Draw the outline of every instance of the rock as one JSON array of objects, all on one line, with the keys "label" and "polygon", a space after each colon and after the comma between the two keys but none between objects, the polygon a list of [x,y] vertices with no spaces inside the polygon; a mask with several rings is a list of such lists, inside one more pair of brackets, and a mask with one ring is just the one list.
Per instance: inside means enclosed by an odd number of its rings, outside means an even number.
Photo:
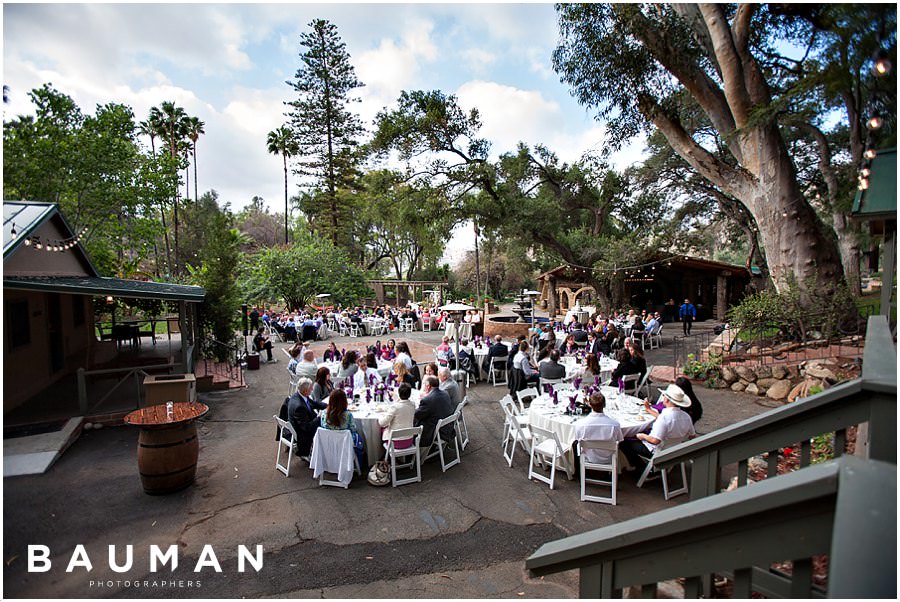
[{"label": "rock", "polygon": [[731,385],[731,390],[736,392],[740,392],[744,390],[746,385],[740,382],[736,382]]},{"label": "rock", "polygon": [[800,368],[796,365],[787,365],[788,374],[791,379],[798,378],[800,374]]},{"label": "rock", "polygon": [[772,367],[771,372],[772,378],[779,379],[779,380],[784,379],[788,376],[789,373],[787,368],[782,365],[776,365]]},{"label": "rock", "polygon": [[791,389],[786,400],[792,404],[797,398],[807,397],[808,391],[809,381],[802,381]]},{"label": "rock", "polygon": [[767,390],[766,395],[769,399],[778,400],[783,400],[787,397],[791,389],[791,382],[786,380],[780,380]]},{"label": "rock", "polygon": [[95,430],[102,429],[104,425],[101,423],[96,423],[93,425],[93,429]]},{"label": "rock", "polygon": [[805,373],[808,378],[814,378],[823,379],[832,384],[837,382],[837,377],[831,370],[823,365],[815,365],[806,367]]},{"label": "rock", "polygon": [[721,379],[725,382],[729,384],[736,382],[739,378],[738,375],[734,369],[728,366],[724,366],[720,368],[720,373]]},{"label": "rock", "polygon": [[760,366],[756,368],[756,372],[758,379],[766,379],[772,377],[772,369],[768,366]]},{"label": "rock", "polygon": [[755,372],[751,369],[745,366],[738,366],[736,369],[737,375],[743,380],[749,382],[753,382],[756,380],[756,376]]},{"label": "rock", "polygon": [[760,354],[760,348],[757,346],[752,346],[747,351],[748,355],[755,356],[756,356]]},{"label": "rock", "polygon": [[760,390],[756,384],[757,383],[749,383],[744,390],[746,393],[754,395],[758,395],[761,393]]},{"label": "rock", "polygon": [[767,389],[776,383],[781,379],[771,378],[761,378],[755,383],[760,387]]},{"label": "rock", "polygon": [[93,423],[87,422],[86,421],[83,425],[83,430],[90,430],[94,427]]}]

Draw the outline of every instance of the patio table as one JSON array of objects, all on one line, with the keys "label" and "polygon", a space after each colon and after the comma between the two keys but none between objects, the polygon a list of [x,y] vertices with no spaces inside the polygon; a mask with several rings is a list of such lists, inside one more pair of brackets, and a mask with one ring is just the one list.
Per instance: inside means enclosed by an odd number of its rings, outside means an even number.
[{"label": "patio table", "polygon": [[[385,450],[382,443],[381,432],[381,427],[378,422],[385,414],[392,401],[397,399],[397,388],[389,388],[386,393],[387,401],[376,401],[377,397],[374,389],[370,387],[362,391],[354,390],[354,398],[348,407],[352,414],[358,429],[366,441],[366,451],[368,464],[371,466],[384,457]],[[412,389],[410,399],[418,407],[421,392],[417,389]],[[367,401],[367,390],[370,396]]]}]

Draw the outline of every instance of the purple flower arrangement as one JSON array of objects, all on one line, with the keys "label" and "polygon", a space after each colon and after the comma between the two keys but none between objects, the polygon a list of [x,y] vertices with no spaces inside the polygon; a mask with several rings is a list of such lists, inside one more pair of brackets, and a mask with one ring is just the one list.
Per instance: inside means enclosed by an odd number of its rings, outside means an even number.
[{"label": "purple flower arrangement", "polygon": [[576,390],[579,389],[582,383],[582,378],[580,377],[576,377],[573,382],[573,385]]}]

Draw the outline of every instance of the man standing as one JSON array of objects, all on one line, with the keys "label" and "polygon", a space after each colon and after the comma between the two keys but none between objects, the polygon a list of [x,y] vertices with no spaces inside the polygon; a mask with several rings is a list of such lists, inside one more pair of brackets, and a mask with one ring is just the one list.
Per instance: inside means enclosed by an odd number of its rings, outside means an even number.
[{"label": "man standing", "polygon": [[249,323],[250,329],[254,331],[259,328],[259,321],[260,315],[258,311],[257,307],[254,306],[251,311],[249,315]]},{"label": "man standing", "polygon": [[447,367],[440,367],[438,370],[438,378],[440,382],[439,387],[440,390],[445,392],[449,397],[451,402],[451,406],[454,412],[461,400],[461,392],[458,384],[455,380],[451,378],[451,370]]},{"label": "man standing", "polygon": [[327,407],[327,403],[314,401],[310,396],[314,383],[308,378],[301,378],[296,392],[286,400],[288,419],[298,436],[297,449],[297,456],[309,456],[312,444],[319,422],[315,410],[321,410]]},{"label": "man standing", "polygon": [[[440,389],[438,378],[433,376],[427,376],[424,380],[423,395],[414,415],[414,426],[423,425],[423,432],[420,438],[420,446],[429,447],[433,441],[435,428],[439,420],[452,415],[454,411],[448,394]],[[452,425],[448,425],[440,434],[441,438],[446,441],[450,441],[455,435],[455,430]]]},{"label": "man standing", "polygon": [[692,323],[696,317],[696,307],[686,298],[684,303],[679,308],[678,313],[679,317],[682,321],[683,325],[684,336],[690,335]]}]

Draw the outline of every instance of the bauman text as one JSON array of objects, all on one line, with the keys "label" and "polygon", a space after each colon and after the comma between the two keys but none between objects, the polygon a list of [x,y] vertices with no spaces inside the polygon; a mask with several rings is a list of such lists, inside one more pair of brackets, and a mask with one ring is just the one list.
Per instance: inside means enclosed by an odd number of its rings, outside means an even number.
[{"label": "bauman text", "polygon": [[[150,545],[150,572],[153,573],[167,564],[171,565],[170,571],[174,571],[178,565],[178,545],[171,545],[164,553],[157,545]],[[47,572],[51,570],[50,547],[42,545],[28,545],[28,572]],[[238,545],[238,572],[245,572],[245,562],[258,572],[263,568],[263,546],[257,543],[255,556],[243,545]],[[117,562],[116,545],[110,545],[108,555],[109,567],[113,572],[122,573],[131,570],[133,562],[133,545],[125,546],[125,561],[121,566]],[[212,545],[204,545],[193,571],[198,574],[203,568],[211,568],[218,573],[222,572]],[[72,572],[76,568],[83,568],[89,572],[94,568],[83,545],[77,544],[65,572]]]}]

